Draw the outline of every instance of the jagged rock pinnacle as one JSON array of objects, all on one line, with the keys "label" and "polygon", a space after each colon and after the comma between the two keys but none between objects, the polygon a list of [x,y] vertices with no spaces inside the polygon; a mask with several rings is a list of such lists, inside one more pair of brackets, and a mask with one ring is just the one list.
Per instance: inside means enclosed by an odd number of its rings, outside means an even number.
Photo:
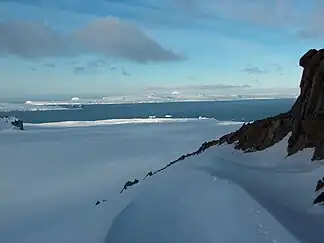
[{"label": "jagged rock pinnacle", "polygon": [[324,159],[324,69],[324,49],[317,50],[311,49],[300,58],[299,65],[304,68],[300,84],[300,94],[296,101],[290,110],[286,112],[273,117],[269,117],[249,124],[245,124],[238,130],[219,139],[220,144],[224,143],[235,144],[235,149],[239,149],[248,152],[263,150],[273,145],[281,140],[291,132],[288,142],[287,153],[291,155],[305,148],[315,148],[312,160]]}]

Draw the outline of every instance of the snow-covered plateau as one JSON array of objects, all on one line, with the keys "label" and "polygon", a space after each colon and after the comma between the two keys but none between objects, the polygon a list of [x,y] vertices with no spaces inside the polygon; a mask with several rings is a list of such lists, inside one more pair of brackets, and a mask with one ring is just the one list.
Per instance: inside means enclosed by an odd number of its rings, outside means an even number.
[{"label": "snow-covered plateau", "polygon": [[[25,131],[0,131],[0,195],[0,242],[7,243],[170,243],[260,243],[264,242],[279,243],[323,243],[323,236],[321,231],[324,224],[324,206],[311,204],[316,196],[314,191],[317,181],[324,176],[324,168],[321,161],[310,162],[312,150],[305,150],[290,157],[286,157],[286,139],[262,152],[246,153],[234,150],[231,144],[210,148],[199,155],[190,157],[153,176],[143,179],[148,172],[156,170],[182,155],[196,150],[203,142],[215,139],[237,129],[241,124],[230,122],[219,122],[213,119],[143,119],[143,121],[103,122],[83,125],[71,123],[53,123],[48,126],[25,124]],[[135,179],[139,179],[139,183],[120,194],[124,182]],[[107,200],[96,206],[96,200]]]}]

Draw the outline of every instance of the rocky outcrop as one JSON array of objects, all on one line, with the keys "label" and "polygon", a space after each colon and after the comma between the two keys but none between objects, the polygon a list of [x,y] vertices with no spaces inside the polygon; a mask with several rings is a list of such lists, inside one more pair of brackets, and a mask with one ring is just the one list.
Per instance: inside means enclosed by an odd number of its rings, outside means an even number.
[{"label": "rocky outcrop", "polygon": [[23,121],[18,119],[11,121],[11,124],[15,127],[19,128],[19,130],[24,130],[24,128]]},{"label": "rocky outcrop", "polygon": [[288,142],[287,154],[291,155],[307,147],[315,148],[312,160],[324,159],[324,49],[319,50],[311,49],[300,58],[299,65],[304,68],[300,84],[300,94],[295,103],[290,110],[285,113],[253,122],[249,124],[245,124],[238,130],[219,139],[219,144],[226,143],[231,144],[235,144],[235,148],[248,152],[263,150],[273,145],[278,142],[291,132]]},{"label": "rocky outcrop", "polygon": [[[251,152],[260,151],[272,146],[280,141],[290,133],[287,149],[288,156],[309,147],[314,148],[314,152],[312,160],[324,159],[324,49],[319,50],[311,49],[300,58],[299,65],[304,68],[300,84],[300,94],[296,101],[290,110],[276,116],[267,118],[242,125],[240,129],[224,136],[219,139],[203,143],[197,151],[186,154],[171,162],[162,168],[155,171],[150,171],[144,178],[157,174],[165,170],[171,166],[191,156],[197,155],[203,152],[210,147],[225,144],[235,144],[234,148],[246,152]],[[314,204],[324,203],[324,191],[314,200]],[[316,192],[324,188],[324,178],[317,183]],[[135,183],[128,181],[121,192],[131,186],[139,182]]]},{"label": "rocky outcrop", "polygon": [[249,124],[245,124],[238,130],[230,134],[226,135],[219,139],[219,144],[227,143],[231,144],[235,143],[235,149],[239,149],[248,152],[252,152],[265,149],[273,145],[283,139],[292,129],[292,115],[288,112],[272,117],[266,118],[262,120],[258,120],[254,122]]},{"label": "rocky outcrop", "polygon": [[[324,204],[324,192],[322,192],[314,199],[313,204]],[[324,176],[322,179],[318,180],[315,190],[315,192],[317,192],[321,190],[323,190],[324,186]]]},{"label": "rocky outcrop", "polygon": [[24,130],[24,126],[23,121],[15,117],[11,117],[5,116],[7,117],[0,117],[0,130],[10,129],[14,128],[15,129]]}]

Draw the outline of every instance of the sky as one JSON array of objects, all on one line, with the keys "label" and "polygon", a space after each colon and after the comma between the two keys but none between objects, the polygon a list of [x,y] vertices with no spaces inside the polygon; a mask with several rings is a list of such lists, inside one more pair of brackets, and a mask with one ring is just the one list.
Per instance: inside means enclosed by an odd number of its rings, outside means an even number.
[{"label": "sky", "polygon": [[104,96],[110,94],[119,94],[181,90],[192,89],[197,90],[233,88],[254,89],[273,89],[298,88],[302,69],[298,65],[299,57],[311,48],[320,48],[324,37],[322,29],[324,4],[322,0],[166,0],[28,0],[0,0],[0,97],[18,97],[63,95],[70,96]]}]

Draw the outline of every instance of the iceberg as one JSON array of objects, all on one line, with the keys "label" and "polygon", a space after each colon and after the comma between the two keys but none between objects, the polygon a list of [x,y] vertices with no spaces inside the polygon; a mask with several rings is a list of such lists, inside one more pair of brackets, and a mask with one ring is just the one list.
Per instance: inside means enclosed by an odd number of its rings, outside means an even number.
[{"label": "iceberg", "polygon": [[78,97],[73,97],[72,96],[71,101],[79,101],[81,99]]}]

